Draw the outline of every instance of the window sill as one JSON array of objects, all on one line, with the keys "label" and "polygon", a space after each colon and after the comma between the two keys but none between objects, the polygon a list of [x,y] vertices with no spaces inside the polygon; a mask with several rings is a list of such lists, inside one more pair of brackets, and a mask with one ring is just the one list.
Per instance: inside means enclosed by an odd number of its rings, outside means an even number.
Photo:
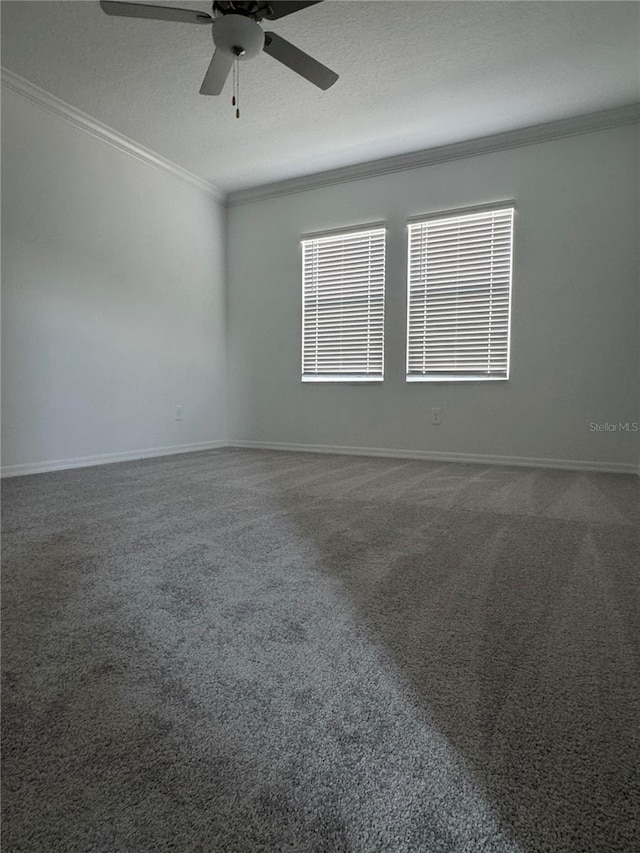
[{"label": "window sill", "polygon": [[509,376],[492,376],[470,375],[431,376],[407,375],[406,382],[411,383],[440,383],[463,382],[504,382],[509,380]]},{"label": "window sill", "polygon": [[323,376],[303,375],[301,378],[302,383],[319,384],[354,384],[358,385],[363,384],[379,384],[384,381],[384,377],[380,376],[354,375],[329,375]]}]

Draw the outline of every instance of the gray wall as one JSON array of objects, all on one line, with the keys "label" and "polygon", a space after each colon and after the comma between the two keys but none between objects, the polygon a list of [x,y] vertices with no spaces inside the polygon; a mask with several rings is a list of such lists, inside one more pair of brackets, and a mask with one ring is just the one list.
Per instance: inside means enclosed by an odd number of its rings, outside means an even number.
[{"label": "gray wall", "polygon": [[[49,463],[227,441],[226,356],[231,439],[257,443],[408,451],[638,465],[639,433],[591,432],[590,422],[637,421],[639,409],[638,128],[620,128],[233,207],[227,211],[228,301],[225,307],[225,211],[206,194],[116,150],[12,92],[3,91],[2,354],[2,467],[7,473]],[[511,380],[506,383],[406,384],[404,380],[406,216],[511,198],[516,204]],[[389,222],[385,381],[382,386],[309,385],[300,383],[300,233],[381,220]],[[443,407],[443,425],[431,426],[430,408]],[[175,421],[175,405],[184,406],[184,421]]]},{"label": "gray wall", "polygon": [[[2,330],[2,470],[16,466],[226,440],[224,210],[206,194],[90,136],[11,91],[2,91],[2,243],[3,255]],[[175,405],[184,406],[184,421],[175,421]]]},{"label": "gray wall", "polygon": [[[636,421],[638,414],[639,380],[638,286],[638,126],[608,130],[231,207],[228,219],[228,331],[230,438],[238,441],[384,449],[574,461],[637,466],[638,433],[591,432],[590,422]],[[516,199],[515,245],[510,381],[494,383],[408,384],[404,381],[406,216],[505,199]],[[304,384],[300,381],[300,234],[379,220],[388,221],[386,380],[380,387]],[[443,425],[431,426],[430,408],[443,407]]]}]

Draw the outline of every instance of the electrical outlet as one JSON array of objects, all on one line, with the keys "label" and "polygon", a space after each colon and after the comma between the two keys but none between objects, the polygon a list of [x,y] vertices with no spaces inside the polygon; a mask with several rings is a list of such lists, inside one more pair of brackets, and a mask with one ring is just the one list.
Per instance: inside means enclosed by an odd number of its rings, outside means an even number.
[{"label": "electrical outlet", "polygon": [[178,405],[176,406],[175,415],[175,420],[179,421],[183,420],[183,409],[182,405]]},{"label": "electrical outlet", "polygon": [[442,409],[439,407],[435,407],[431,409],[432,420],[431,421],[433,425],[440,425],[442,422]]}]

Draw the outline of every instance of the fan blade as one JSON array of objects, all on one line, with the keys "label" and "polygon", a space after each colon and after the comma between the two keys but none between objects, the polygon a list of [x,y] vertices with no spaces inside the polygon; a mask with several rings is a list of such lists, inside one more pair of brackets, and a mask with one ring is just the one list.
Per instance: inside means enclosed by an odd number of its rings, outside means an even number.
[{"label": "fan blade", "polygon": [[218,48],[214,53],[200,89],[200,94],[205,95],[218,95],[222,92],[234,59],[233,54],[221,51]]},{"label": "fan blade", "polygon": [[107,15],[148,19],[199,24],[211,24],[214,20],[207,14],[192,10],[143,4],[122,2],[112,2],[112,0],[100,0],[100,7]]},{"label": "fan blade", "polygon": [[301,0],[301,2],[295,2],[295,0],[270,0],[268,6],[270,11],[264,16],[269,20],[275,20],[298,11],[306,7],[315,5],[323,0]]},{"label": "fan blade", "polygon": [[340,76],[283,38],[272,32],[265,32],[265,38],[264,51],[271,56],[320,88],[326,90],[336,82]]}]

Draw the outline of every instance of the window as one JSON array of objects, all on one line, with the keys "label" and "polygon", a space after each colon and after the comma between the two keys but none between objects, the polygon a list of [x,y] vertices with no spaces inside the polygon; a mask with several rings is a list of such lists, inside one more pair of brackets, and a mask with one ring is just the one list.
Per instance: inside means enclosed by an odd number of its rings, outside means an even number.
[{"label": "window", "polygon": [[498,208],[469,211],[409,223],[407,354],[407,381],[484,380],[508,379],[509,367],[509,335],[512,267],[513,206],[504,205]]},{"label": "window", "polygon": [[303,293],[302,381],[379,381],[383,379],[385,258],[385,226],[321,235],[302,239]]}]

